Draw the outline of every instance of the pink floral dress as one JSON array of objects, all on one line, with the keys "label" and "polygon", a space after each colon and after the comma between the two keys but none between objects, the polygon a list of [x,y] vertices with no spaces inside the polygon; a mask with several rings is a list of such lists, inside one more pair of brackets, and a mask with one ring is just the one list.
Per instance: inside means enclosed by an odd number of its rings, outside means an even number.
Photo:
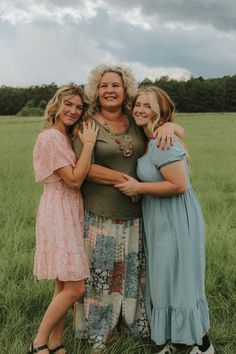
[{"label": "pink floral dress", "polygon": [[89,277],[89,269],[84,250],[83,227],[83,223],[84,215],[82,198],[80,190],[72,189],[68,187],[57,173],[56,170],[69,165],[75,166],[76,162],[76,157],[69,143],[64,135],[58,130],[52,128],[47,129],[40,133],[36,141],[33,153],[33,160],[36,182],[43,183],[44,190],[40,200],[36,221],[36,248],[34,264],[34,273],[38,279],[58,279],[62,281],[77,281]]}]

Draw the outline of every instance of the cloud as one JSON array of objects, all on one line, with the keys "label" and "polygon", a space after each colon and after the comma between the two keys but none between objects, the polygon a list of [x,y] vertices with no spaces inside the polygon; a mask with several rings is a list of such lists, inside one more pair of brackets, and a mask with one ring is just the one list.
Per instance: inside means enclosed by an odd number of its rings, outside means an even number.
[{"label": "cloud", "polygon": [[103,9],[117,21],[124,21],[135,26],[140,26],[145,29],[153,28],[156,24],[160,25],[189,27],[201,25],[210,25],[220,30],[231,31],[236,31],[236,8],[234,0],[144,0],[78,0],[69,0],[65,2],[64,0],[46,0],[42,1],[32,0],[2,0],[0,6],[1,18],[10,22],[13,24],[37,20],[42,21],[42,20],[63,23],[68,18],[74,22],[78,22],[84,19],[93,19],[97,14],[99,9]]},{"label": "cloud", "polygon": [[5,84],[22,86],[54,82],[61,84],[71,81],[86,83],[90,69],[101,63],[123,63],[130,66],[138,80],[148,77],[153,80],[158,77],[166,75],[175,78],[194,76],[215,77],[236,74],[236,44],[235,21],[231,21],[235,15],[234,1],[202,0],[149,0],[143,1],[125,0],[45,0],[41,1],[31,0],[2,0],[0,4],[0,52],[0,85]]},{"label": "cloud", "polygon": [[14,37],[14,41],[9,42],[9,38],[7,34],[4,41],[1,41],[0,49],[2,53],[0,57],[0,68],[7,65],[7,70],[0,70],[1,83],[7,83],[10,85],[24,86],[55,82],[61,84],[73,81],[83,83],[87,82],[87,75],[91,68],[97,64],[97,58],[102,57],[110,60],[111,58],[101,49],[97,48],[96,43],[92,38],[84,37],[83,32],[79,33],[75,28],[57,26],[52,24],[50,28],[39,28],[36,26],[27,26],[18,26],[17,33]]},{"label": "cloud", "polygon": [[176,80],[187,80],[191,78],[192,74],[187,70],[182,68],[174,67],[159,67],[161,66],[153,67],[148,67],[143,64],[139,62],[125,62],[124,64],[132,68],[132,70],[135,74],[137,80],[140,81],[144,80],[146,78],[151,79],[149,80],[155,81],[155,79],[159,78],[162,76],[168,76],[173,79]]},{"label": "cloud", "polygon": [[3,20],[8,21],[13,25],[25,23],[35,22],[46,22],[57,23],[62,25],[69,22],[74,23],[78,23],[83,20],[90,19],[96,16],[97,13],[96,10],[99,5],[99,1],[82,0],[75,2],[70,1],[65,4],[67,5],[60,6],[60,1],[48,1],[40,2],[31,0],[27,0],[23,2],[19,1],[3,1],[0,6],[0,11],[1,13],[0,18]]},{"label": "cloud", "polygon": [[141,13],[145,16],[147,16],[157,20],[159,24],[172,24],[176,26],[181,25],[189,26],[210,25],[220,30],[231,31],[236,31],[236,8],[234,0],[155,0],[144,0],[146,1],[138,0],[113,0],[109,1],[107,0],[110,6],[124,12],[128,9],[139,8]]}]

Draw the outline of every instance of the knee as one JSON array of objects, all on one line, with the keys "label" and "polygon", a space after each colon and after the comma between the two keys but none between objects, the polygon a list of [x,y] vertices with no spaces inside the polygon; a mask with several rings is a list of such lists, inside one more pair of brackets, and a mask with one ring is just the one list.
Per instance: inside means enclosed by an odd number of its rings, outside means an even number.
[{"label": "knee", "polygon": [[80,282],[76,282],[76,284],[72,284],[74,285],[69,289],[69,293],[72,301],[73,302],[77,301],[80,297],[81,298],[85,291],[85,286],[84,281]]}]

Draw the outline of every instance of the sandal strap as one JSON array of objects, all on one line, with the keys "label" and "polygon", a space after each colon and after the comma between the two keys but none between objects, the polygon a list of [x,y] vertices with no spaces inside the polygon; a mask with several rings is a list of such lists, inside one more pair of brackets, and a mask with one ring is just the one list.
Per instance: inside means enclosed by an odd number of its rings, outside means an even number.
[{"label": "sandal strap", "polygon": [[60,344],[60,345],[54,348],[55,349],[50,349],[50,353],[55,353],[61,349],[64,349],[65,348],[63,344]]},{"label": "sandal strap", "polygon": [[33,353],[37,353],[45,349],[48,349],[48,345],[46,344],[35,348],[34,346],[32,352]]}]

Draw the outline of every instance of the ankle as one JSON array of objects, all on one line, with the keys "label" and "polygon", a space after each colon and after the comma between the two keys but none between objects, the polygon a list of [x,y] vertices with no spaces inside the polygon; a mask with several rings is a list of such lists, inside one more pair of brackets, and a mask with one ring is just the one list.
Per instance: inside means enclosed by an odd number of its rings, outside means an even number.
[{"label": "ankle", "polygon": [[55,339],[51,340],[50,338],[49,344],[49,348],[52,349],[53,349],[61,345],[62,344],[62,340],[53,340]]},{"label": "ankle", "polygon": [[47,343],[42,344],[38,341],[34,340],[30,346],[28,353],[32,354],[37,352],[37,353],[39,352],[43,354],[43,353],[48,354],[49,352],[48,346]]},{"label": "ankle", "polygon": [[42,338],[38,338],[36,337],[33,342],[34,347],[39,347],[48,343],[47,339],[43,340],[40,339]]},{"label": "ankle", "polygon": [[63,342],[62,333],[63,332],[59,333],[55,333],[55,331],[53,331],[50,336],[49,339],[49,341],[50,347],[54,347],[52,348],[59,346]]}]

